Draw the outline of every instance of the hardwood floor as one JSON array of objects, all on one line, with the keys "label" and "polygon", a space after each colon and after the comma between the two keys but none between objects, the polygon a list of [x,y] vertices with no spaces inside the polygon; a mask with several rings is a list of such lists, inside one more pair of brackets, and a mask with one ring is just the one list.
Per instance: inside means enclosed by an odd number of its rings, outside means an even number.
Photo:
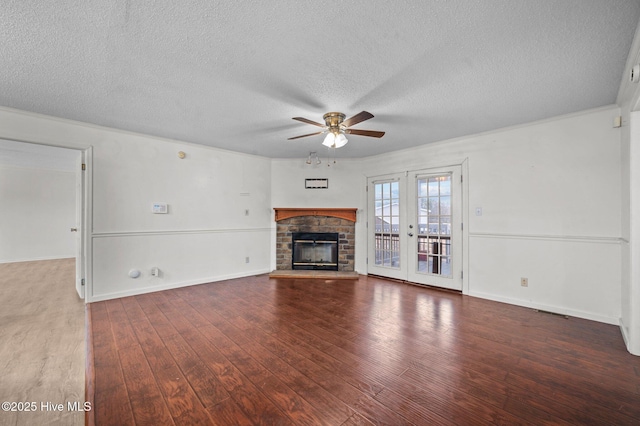
[{"label": "hardwood floor", "polygon": [[[68,403],[85,402],[85,305],[75,292],[75,259],[70,259],[0,264],[0,342],[0,402],[35,403],[35,411],[0,411],[0,425],[84,425],[84,412],[68,411]],[[64,410],[46,409],[48,402],[54,404],[64,404]],[[18,409],[17,403],[13,408]]]},{"label": "hardwood floor", "polygon": [[98,425],[181,425],[204,424],[231,425],[358,425],[381,424],[393,425],[580,424],[625,425],[640,424],[640,358],[627,353],[617,326],[541,313],[528,309],[371,277],[361,277],[359,281],[270,279],[263,275],[90,304],[93,369],[94,409],[90,421]]}]

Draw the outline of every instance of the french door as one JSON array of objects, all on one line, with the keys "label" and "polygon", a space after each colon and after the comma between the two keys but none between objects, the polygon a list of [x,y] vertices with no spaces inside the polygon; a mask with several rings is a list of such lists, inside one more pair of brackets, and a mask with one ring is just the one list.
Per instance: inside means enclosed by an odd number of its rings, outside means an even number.
[{"label": "french door", "polygon": [[462,290],[462,232],[461,213],[462,209],[461,166],[451,166],[446,168],[430,169],[370,178],[368,184],[368,201],[369,205],[368,230],[369,236],[368,273],[429,285],[458,290]]}]

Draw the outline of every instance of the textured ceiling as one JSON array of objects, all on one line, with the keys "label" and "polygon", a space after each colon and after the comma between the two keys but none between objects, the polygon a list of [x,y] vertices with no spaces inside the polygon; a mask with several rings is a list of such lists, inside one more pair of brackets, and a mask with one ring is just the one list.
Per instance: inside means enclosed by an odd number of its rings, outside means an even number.
[{"label": "textured ceiling", "polygon": [[615,103],[629,49],[640,17],[640,2],[619,0],[401,1],[363,0],[319,2],[295,0],[261,1],[162,0],[139,2],[127,0],[3,0],[0,5],[0,105],[121,129],[271,157],[306,157],[309,151],[321,151],[322,135],[288,142],[288,137],[314,132],[318,128],[291,120],[296,115],[320,122],[326,111],[341,111],[349,117],[365,109],[376,117],[354,127],[388,132],[382,139],[350,136],[348,145],[338,150],[337,157],[363,157]]}]

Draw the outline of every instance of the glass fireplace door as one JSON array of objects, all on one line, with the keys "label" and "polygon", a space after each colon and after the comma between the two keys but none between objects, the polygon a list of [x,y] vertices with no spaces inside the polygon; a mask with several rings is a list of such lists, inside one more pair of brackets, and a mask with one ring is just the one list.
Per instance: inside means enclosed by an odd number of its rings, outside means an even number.
[{"label": "glass fireplace door", "polygon": [[292,269],[317,270],[339,270],[338,259],[338,233],[312,233],[302,232],[292,234]]}]

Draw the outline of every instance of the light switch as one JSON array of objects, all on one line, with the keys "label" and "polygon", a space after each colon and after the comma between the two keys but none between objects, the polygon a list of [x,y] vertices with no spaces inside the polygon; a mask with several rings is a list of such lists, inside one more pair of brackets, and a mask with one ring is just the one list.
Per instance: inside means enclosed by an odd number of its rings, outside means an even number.
[{"label": "light switch", "polygon": [[475,215],[478,216],[482,216],[482,208],[480,207],[476,207],[475,211]]}]

